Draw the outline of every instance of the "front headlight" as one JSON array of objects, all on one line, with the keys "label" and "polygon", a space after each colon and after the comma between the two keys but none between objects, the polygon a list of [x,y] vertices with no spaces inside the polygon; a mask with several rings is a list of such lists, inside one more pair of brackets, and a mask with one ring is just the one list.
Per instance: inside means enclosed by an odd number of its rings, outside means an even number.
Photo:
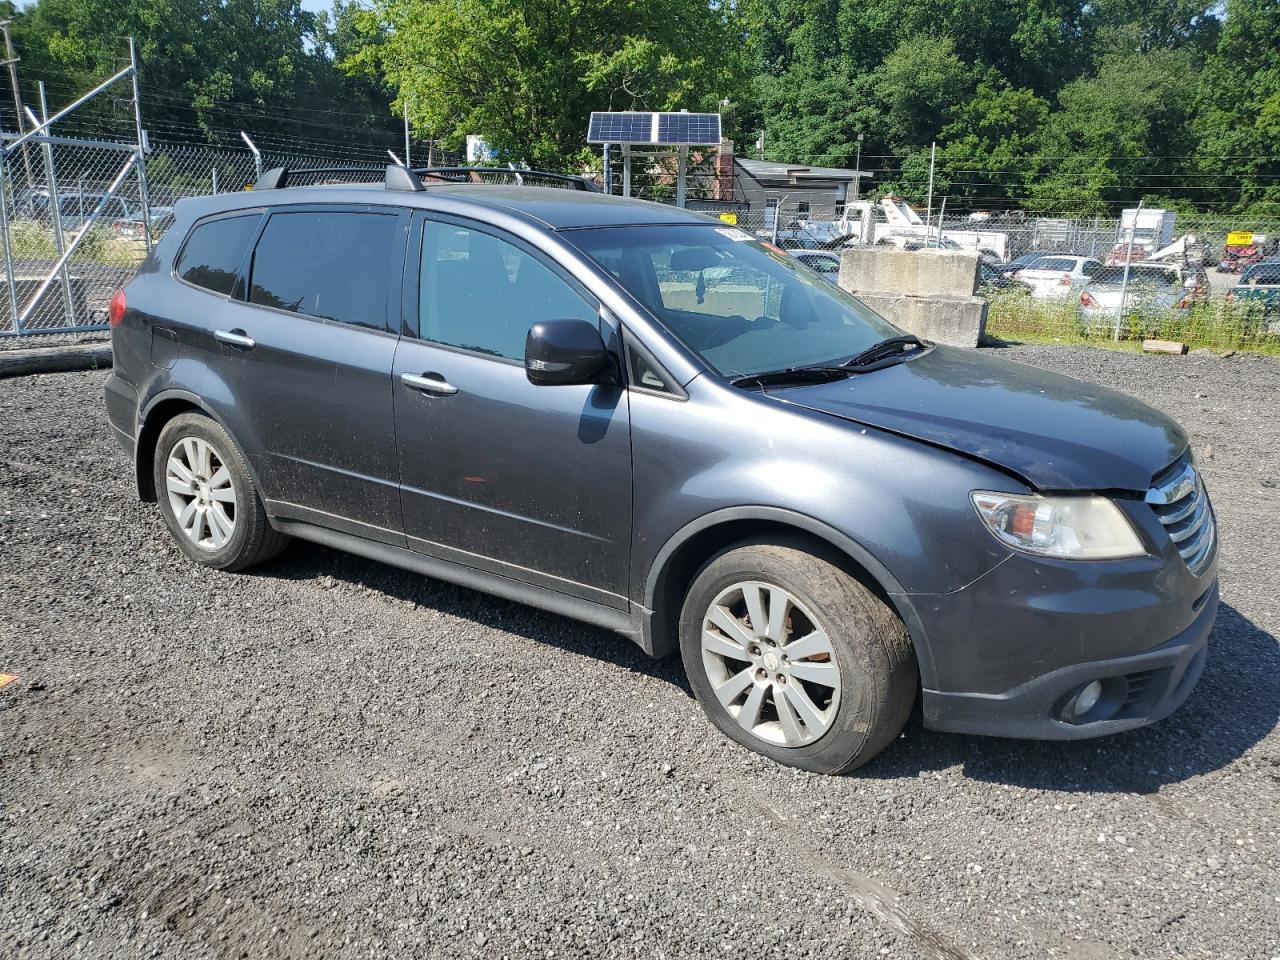
[{"label": "front headlight", "polygon": [[1097,496],[1065,496],[1047,497],[980,491],[971,493],[972,501],[982,521],[1000,541],[1017,550],[1064,559],[1083,560],[1112,559],[1141,556],[1146,552],[1132,527],[1120,509],[1108,498]]}]

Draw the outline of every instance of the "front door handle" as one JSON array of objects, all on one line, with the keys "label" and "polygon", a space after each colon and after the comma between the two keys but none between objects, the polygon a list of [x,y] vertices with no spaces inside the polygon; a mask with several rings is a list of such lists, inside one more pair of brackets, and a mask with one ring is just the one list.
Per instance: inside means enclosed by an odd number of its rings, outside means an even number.
[{"label": "front door handle", "polygon": [[214,335],[217,341],[245,349],[251,349],[256,346],[256,341],[247,335],[240,329],[232,330],[215,330]]},{"label": "front door handle", "polygon": [[408,373],[401,373],[401,380],[405,385],[417,390],[438,395],[448,396],[458,393],[458,388],[450,383],[438,374],[430,373],[419,375]]}]

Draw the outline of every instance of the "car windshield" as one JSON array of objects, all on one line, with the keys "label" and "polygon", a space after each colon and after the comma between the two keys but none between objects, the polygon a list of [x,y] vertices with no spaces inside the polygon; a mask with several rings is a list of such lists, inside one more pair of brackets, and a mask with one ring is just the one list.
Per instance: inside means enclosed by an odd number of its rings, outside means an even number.
[{"label": "car windshield", "polygon": [[722,376],[737,377],[796,367],[837,363],[901,332],[855,298],[800,266],[796,259],[736,228],[692,224],[595,228],[571,231],[565,236],[598,263],[687,346]]},{"label": "car windshield", "polygon": [[1241,283],[1249,285],[1280,285],[1280,262],[1275,263],[1265,263],[1257,264],[1249,268],[1242,277]]},{"label": "car windshield", "polygon": [[[1129,267],[1129,284],[1144,286],[1177,286],[1180,282],[1177,272],[1165,267],[1134,264]],[[1121,285],[1124,281],[1125,268],[1121,266],[1103,268],[1097,272],[1092,281],[1094,285],[1105,284]]]}]

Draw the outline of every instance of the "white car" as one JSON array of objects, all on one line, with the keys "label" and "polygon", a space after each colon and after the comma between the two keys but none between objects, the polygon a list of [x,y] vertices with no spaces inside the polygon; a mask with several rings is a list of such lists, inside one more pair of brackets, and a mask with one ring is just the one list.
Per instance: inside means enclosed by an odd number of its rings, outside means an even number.
[{"label": "white car", "polygon": [[790,255],[815,271],[824,279],[834,284],[837,283],[840,267],[840,254],[830,251],[798,250],[800,251],[789,251]]},{"label": "white car", "polygon": [[1014,277],[1031,286],[1031,294],[1034,299],[1064,299],[1070,297],[1088,284],[1093,276],[1104,266],[1097,258],[1068,255],[1046,255],[1014,273]]}]

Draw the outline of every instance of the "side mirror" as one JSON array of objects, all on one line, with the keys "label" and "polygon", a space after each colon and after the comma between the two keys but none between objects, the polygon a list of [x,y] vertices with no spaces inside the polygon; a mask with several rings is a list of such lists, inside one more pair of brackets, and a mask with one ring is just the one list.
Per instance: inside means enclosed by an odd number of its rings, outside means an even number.
[{"label": "side mirror", "polygon": [[612,376],[602,379],[600,374],[608,369],[609,355],[596,325],[583,319],[564,319],[535,323],[527,333],[524,360],[527,378],[535,385],[562,385],[599,382],[612,382]]}]

